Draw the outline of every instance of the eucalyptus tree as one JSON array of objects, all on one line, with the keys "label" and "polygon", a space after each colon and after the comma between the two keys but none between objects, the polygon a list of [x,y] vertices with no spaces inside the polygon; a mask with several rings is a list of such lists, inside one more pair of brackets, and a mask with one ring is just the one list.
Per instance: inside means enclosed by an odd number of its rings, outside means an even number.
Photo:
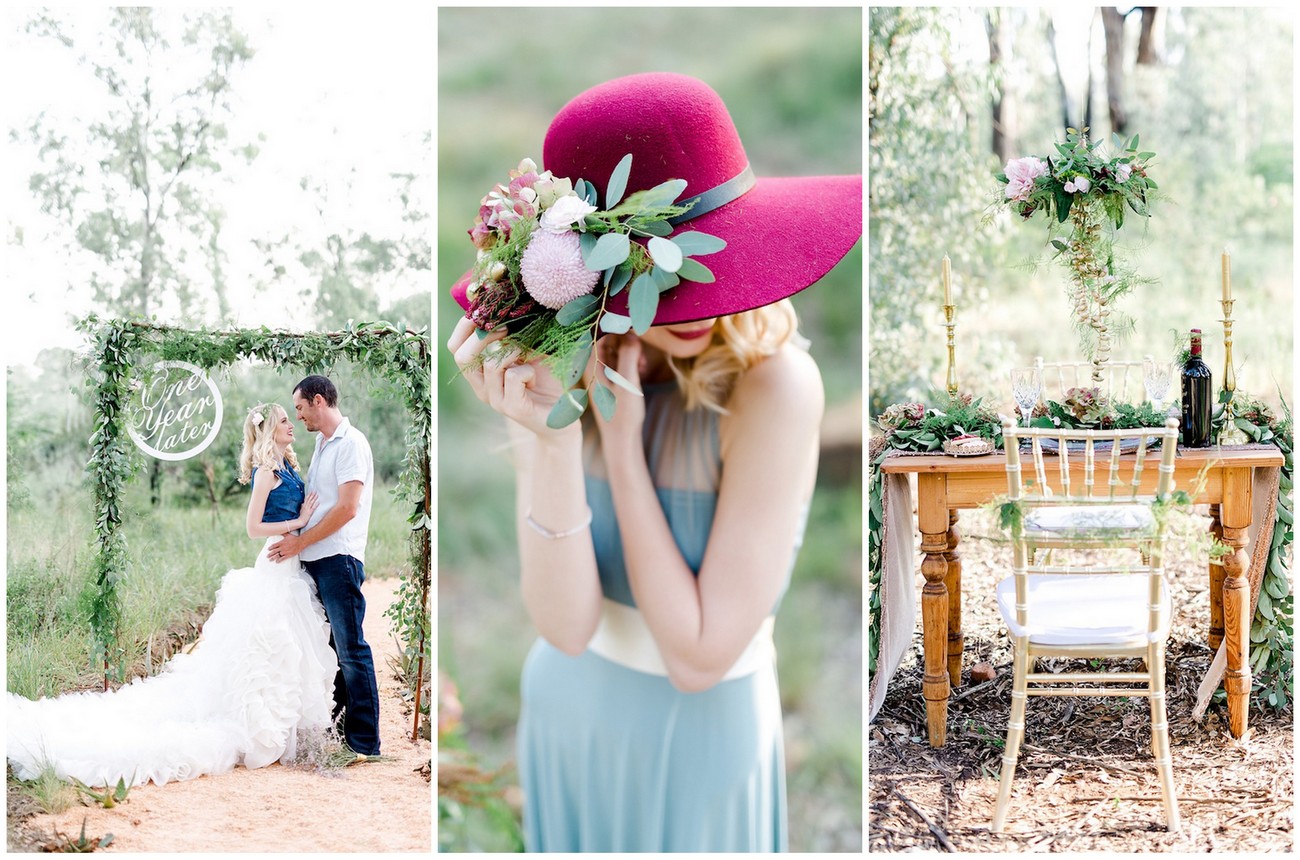
[{"label": "eucalyptus tree", "polygon": [[225,317],[224,259],[219,240],[225,214],[210,192],[231,161],[255,157],[256,148],[231,142],[228,131],[235,80],[241,67],[253,56],[253,49],[227,10],[166,11],[149,7],[110,9],[106,26],[85,34],[85,21],[41,13],[27,24],[28,33],[62,44],[89,76],[67,76],[51,105],[26,128],[26,138],[36,148],[41,164],[28,183],[43,211],[56,218],[69,251],[85,260],[95,308],[108,315],[146,317],[157,314],[189,322]]},{"label": "eucalyptus tree", "polygon": [[[56,221],[55,239],[65,245],[73,278],[90,284],[94,309],[108,316],[143,319],[155,316],[182,322],[217,321],[229,315],[225,289],[225,255],[220,240],[225,213],[212,192],[223,171],[237,160],[252,160],[257,148],[232,142],[228,130],[237,73],[253,57],[253,49],[227,10],[166,11],[148,7],[107,9],[108,23],[89,34],[84,16],[62,18],[44,11],[28,22],[27,33],[67,48],[77,66],[90,74],[68,75],[52,102],[26,129],[26,140],[35,147],[41,166],[30,177],[29,186],[41,209]],[[152,503],[160,500],[161,463],[154,461],[150,480]]]}]

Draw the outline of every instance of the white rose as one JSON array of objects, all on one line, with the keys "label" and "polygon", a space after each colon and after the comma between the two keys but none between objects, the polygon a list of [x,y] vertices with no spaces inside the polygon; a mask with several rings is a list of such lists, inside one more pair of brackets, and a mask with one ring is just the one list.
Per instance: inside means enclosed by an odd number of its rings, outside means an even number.
[{"label": "white rose", "polygon": [[552,232],[562,233],[568,231],[573,224],[582,222],[587,215],[596,211],[596,207],[589,204],[583,199],[574,194],[559,198],[554,204],[543,213],[540,220],[542,228]]}]

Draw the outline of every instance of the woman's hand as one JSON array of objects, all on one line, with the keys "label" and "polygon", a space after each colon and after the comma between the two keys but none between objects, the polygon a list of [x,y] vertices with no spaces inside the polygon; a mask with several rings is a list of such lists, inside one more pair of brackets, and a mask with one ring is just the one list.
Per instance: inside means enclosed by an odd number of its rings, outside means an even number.
[{"label": "woman's hand", "polygon": [[458,322],[447,344],[463,376],[479,398],[495,410],[536,434],[540,438],[550,438],[565,432],[548,428],[546,420],[552,408],[565,389],[545,365],[539,360],[524,362],[518,350],[510,349],[503,350],[499,343],[506,334],[503,330],[494,331],[483,338],[477,337],[475,325],[466,317]]},{"label": "woman's hand", "polygon": [[608,457],[642,450],[642,429],[646,414],[644,396],[635,394],[608,380],[600,368],[601,364],[609,366],[636,388],[641,389],[641,368],[643,357],[641,341],[634,333],[607,336],[598,341],[596,355],[599,360],[593,372],[597,383],[605,385],[615,393],[616,405],[613,418],[606,422],[596,409],[596,423],[601,433],[602,447]]},{"label": "woman's hand", "polygon": [[313,491],[307,494],[301,507],[298,518],[295,521],[294,529],[304,529],[319,506],[319,498],[317,492]]}]

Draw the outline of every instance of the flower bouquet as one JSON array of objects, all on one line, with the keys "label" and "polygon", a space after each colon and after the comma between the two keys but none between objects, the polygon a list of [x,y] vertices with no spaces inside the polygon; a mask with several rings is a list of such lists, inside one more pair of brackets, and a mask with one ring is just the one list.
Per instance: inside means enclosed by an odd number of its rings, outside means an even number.
[{"label": "flower bouquet", "polygon": [[1114,312],[1113,302],[1139,283],[1140,279],[1117,264],[1112,238],[1102,229],[1109,224],[1112,232],[1123,227],[1127,210],[1149,218],[1149,202],[1158,186],[1146,171],[1154,152],[1139,151],[1139,136],[1125,140],[1117,135],[1113,139],[1117,155],[1107,158],[1100,142],[1090,142],[1086,129],[1068,129],[1065,143],[1055,143],[1056,155],[1043,158],[1032,156],[1011,160],[996,177],[1003,186],[997,204],[1007,206],[1026,220],[1041,211],[1053,225],[1071,223],[1067,238],[1051,238],[1051,244],[1070,273],[1067,293],[1087,357],[1093,362],[1093,382],[1102,381],[1102,369],[1109,356],[1111,330],[1131,328],[1131,320]]},{"label": "flower bouquet", "polygon": [[[691,205],[675,205],[687,183],[676,178],[623,198],[633,159],[628,153],[613,171],[604,195],[604,210],[598,209],[598,191],[589,181],[555,177],[526,158],[509,175],[509,184],[498,185],[483,198],[470,237],[479,252],[467,294],[470,304],[468,315],[483,335],[504,325],[508,332],[502,343],[518,350],[527,359],[540,355],[566,389],[548,417],[548,425],[558,429],[578,419],[591,401],[606,419],[613,415],[615,398],[611,390],[594,377],[585,388],[578,387],[599,333],[646,332],[654,322],[660,294],[687,280],[710,283],[714,275],[693,257],[716,253],[727,245],[722,239],[698,231],[672,236],[674,219],[687,213]],[[608,298],[628,288],[628,315],[605,311]],[[639,394],[636,387],[610,367],[601,364],[604,379]]]}]

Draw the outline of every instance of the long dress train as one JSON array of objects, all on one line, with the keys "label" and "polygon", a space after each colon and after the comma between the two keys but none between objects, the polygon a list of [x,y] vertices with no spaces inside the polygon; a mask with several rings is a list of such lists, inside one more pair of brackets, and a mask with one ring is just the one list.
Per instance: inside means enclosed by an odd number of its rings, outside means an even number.
[{"label": "long dress train", "polygon": [[337,660],[329,644],[329,629],[313,583],[295,557],[280,563],[269,561],[265,549],[281,537],[268,538],[253,567],[230,570],[223,579],[214,610],[203,628],[201,641],[191,653],[177,653],[157,676],[139,679],[110,692],[77,692],[35,701],[7,693],[7,756],[18,778],[33,779],[48,765],[61,778],[73,777],[89,785],[115,785],[120,778],[136,786],[150,780],[158,784],[229,771],[239,763],[251,769],[294,758],[303,733],[325,731],[330,725]]}]

